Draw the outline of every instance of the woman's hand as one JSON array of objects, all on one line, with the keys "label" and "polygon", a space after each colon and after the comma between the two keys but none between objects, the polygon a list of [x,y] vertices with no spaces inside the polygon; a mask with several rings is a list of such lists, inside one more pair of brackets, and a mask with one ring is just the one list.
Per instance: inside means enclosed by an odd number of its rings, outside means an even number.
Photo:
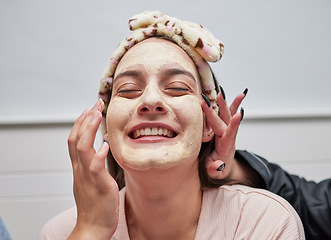
[{"label": "woman's hand", "polygon": [[73,188],[77,209],[77,222],[75,227],[68,239],[110,239],[117,227],[118,219],[118,204],[119,194],[117,184],[105,168],[105,160],[110,147],[105,142],[97,152],[93,148],[96,134],[102,118],[102,111],[104,107],[103,101],[99,99],[93,108],[89,111],[85,110],[76,121],[69,136],[68,141],[69,152],[73,169],[74,184]]},{"label": "woman's hand", "polygon": [[238,95],[233,102],[230,107],[228,107],[223,89],[217,96],[217,103],[219,107],[220,118],[212,108],[208,107],[205,101],[202,103],[202,107],[207,119],[207,124],[209,124],[213,130],[215,135],[215,148],[207,158],[206,161],[206,169],[209,177],[213,179],[227,179],[236,182],[240,180],[241,171],[237,162],[234,157],[236,148],[235,146],[236,138],[240,123],[244,114],[243,107],[239,113],[237,113],[238,108],[245,97],[247,93],[247,88],[243,93]]}]

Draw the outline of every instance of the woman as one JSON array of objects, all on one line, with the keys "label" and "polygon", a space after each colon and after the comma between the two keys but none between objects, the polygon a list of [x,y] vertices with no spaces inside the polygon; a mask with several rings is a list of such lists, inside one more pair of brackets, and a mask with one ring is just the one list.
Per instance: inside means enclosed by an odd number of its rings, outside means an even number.
[{"label": "woman", "polygon": [[[77,119],[68,140],[74,175],[74,193],[77,207],[61,214],[49,222],[42,231],[39,239],[113,239],[304,239],[301,222],[292,207],[283,199],[269,192],[238,185],[217,187],[222,183],[212,182],[207,176],[205,165],[206,161],[217,163],[217,159],[233,158],[235,151],[235,139],[244,111],[231,116],[231,112],[227,112],[229,126],[217,116],[218,108],[217,101],[222,108],[222,95],[215,96],[218,86],[214,83],[211,71],[205,61],[216,61],[220,59],[224,47],[209,32],[198,25],[181,21],[156,12],[146,12],[130,19],[130,27],[133,31],[132,35],[123,41],[113,55],[105,71],[100,90],[103,101],[99,100],[90,111],[86,111]],[[110,148],[111,156],[124,171],[125,186],[119,193],[117,183],[108,173],[103,164]],[[94,139],[101,121],[104,126],[106,142],[96,153],[93,148]],[[226,175],[227,169],[222,162],[217,168]],[[110,170],[121,176],[116,167]],[[234,104],[232,112],[235,112],[238,104]],[[241,94],[238,98],[239,102],[245,97]],[[236,179],[234,175],[228,179]]]}]

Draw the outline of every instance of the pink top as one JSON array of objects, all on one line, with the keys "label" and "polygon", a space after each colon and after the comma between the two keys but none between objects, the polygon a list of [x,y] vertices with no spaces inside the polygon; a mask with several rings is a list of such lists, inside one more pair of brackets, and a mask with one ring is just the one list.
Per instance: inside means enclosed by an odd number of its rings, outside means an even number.
[{"label": "pink top", "polygon": [[[291,205],[284,199],[268,191],[240,185],[233,185],[231,186],[222,186],[217,189],[207,189],[203,191],[203,198],[199,221],[196,233],[195,240],[228,239],[284,239],[288,240],[305,239],[302,224],[297,214]],[[75,225],[76,219],[76,208],[71,208],[52,219],[44,226],[40,233],[39,239],[55,240],[67,239]],[[117,229],[111,240],[130,239],[126,223],[124,202],[125,196],[125,188],[120,191],[120,198],[119,221]]]}]

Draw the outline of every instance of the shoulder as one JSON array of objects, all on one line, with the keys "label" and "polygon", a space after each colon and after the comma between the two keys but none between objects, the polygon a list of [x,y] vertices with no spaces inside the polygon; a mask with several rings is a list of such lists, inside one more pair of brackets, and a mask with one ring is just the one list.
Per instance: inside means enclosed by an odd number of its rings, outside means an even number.
[{"label": "shoulder", "polygon": [[207,194],[208,198],[216,200],[224,199],[221,201],[231,200],[231,202],[235,201],[238,203],[244,203],[249,205],[253,208],[255,206],[259,208],[264,207],[273,208],[287,212],[291,215],[297,215],[296,212],[290,204],[283,198],[269,191],[262,189],[254,188],[242,185],[234,185],[228,186],[227,184],[216,189],[211,189],[207,190]]},{"label": "shoulder", "polygon": [[38,240],[42,240],[46,239],[49,240],[57,239],[55,240],[67,239],[70,234],[72,231],[76,223],[77,215],[76,207],[73,207],[61,213],[50,220],[44,225],[40,232]]},{"label": "shoulder", "polygon": [[204,196],[205,205],[209,208],[216,205],[218,209],[213,213],[209,214],[209,216],[213,221],[226,222],[230,225],[237,226],[233,229],[237,234],[239,233],[260,236],[266,234],[277,238],[281,236],[287,236],[281,239],[304,239],[304,234],[301,221],[298,215],[291,205],[283,198],[266,190],[253,188],[241,185],[234,185],[230,186],[222,186],[217,189],[209,189],[204,192],[205,198]]}]

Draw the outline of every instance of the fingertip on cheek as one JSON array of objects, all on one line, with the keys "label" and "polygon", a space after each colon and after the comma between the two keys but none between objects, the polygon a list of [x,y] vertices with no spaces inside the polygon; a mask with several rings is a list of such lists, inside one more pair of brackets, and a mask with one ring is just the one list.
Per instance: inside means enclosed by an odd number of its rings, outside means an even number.
[{"label": "fingertip on cheek", "polygon": [[101,99],[98,100],[101,102],[101,103],[98,110],[101,112],[104,110],[105,105],[103,100]]}]

